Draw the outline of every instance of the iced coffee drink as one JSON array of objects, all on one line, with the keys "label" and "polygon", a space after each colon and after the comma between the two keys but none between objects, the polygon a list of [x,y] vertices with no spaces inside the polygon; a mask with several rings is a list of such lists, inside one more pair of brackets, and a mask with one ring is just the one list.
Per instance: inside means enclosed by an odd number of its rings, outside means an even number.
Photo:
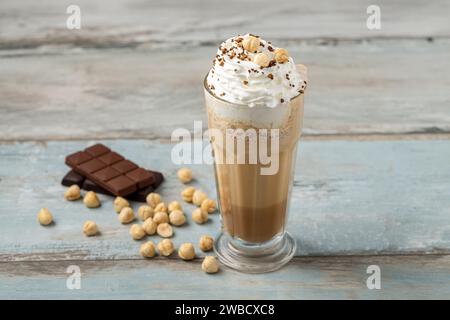
[{"label": "iced coffee drink", "polygon": [[205,95],[208,118],[209,133],[214,157],[217,191],[223,227],[223,232],[216,242],[215,250],[222,263],[239,270],[249,272],[264,272],[277,269],[289,261],[295,253],[295,241],[285,230],[295,166],[297,144],[301,134],[303,115],[303,99],[307,81],[305,66],[296,65],[285,49],[276,47],[270,43],[254,35],[247,34],[227,39],[218,49],[212,68],[205,79]]}]

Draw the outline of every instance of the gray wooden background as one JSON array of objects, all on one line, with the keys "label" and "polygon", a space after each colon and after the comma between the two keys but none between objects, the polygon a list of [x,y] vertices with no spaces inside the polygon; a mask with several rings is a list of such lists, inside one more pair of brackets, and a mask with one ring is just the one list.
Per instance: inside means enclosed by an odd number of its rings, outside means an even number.
[{"label": "gray wooden background", "polygon": [[[353,299],[450,298],[450,46],[449,1],[294,1],[169,1],[124,0],[110,1],[23,1],[1,0],[0,5],[0,228],[0,298],[136,298],[153,299],[176,298],[278,298],[299,299],[348,298]],[[62,197],[64,188],[58,184],[66,170],[63,156],[95,142],[104,142],[143,166],[161,170],[167,178],[160,192],[166,200],[178,199],[182,186],[174,176],[178,167],[170,162],[170,133],[176,127],[193,128],[194,119],[206,122],[201,83],[219,43],[228,36],[250,31],[288,49],[295,60],[308,66],[310,81],[306,97],[304,137],[299,150],[289,227],[299,245],[297,255],[289,265],[277,272],[261,275],[246,275],[225,268],[217,275],[209,276],[200,271],[201,255],[192,263],[184,263],[175,258],[144,260],[137,254],[140,243],[130,240],[127,227],[120,226],[112,209],[112,199],[102,195],[103,207],[96,210],[86,210],[82,203],[66,203]],[[174,244],[196,240],[203,233],[217,234],[221,224],[216,213],[207,225],[199,226],[191,222],[185,227],[176,229]],[[195,185],[214,195],[214,182],[211,166],[194,165]],[[69,4],[79,4],[82,15],[82,30],[66,29],[66,9]],[[367,266],[379,264],[382,274],[382,290],[367,290]],[[82,269],[82,290],[68,290],[66,268],[76,264]],[[372,3],[381,7],[381,30],[368,30],[366,9]],[[41,207],[49,207],[57,221],[51,228],[41,228],[36,221],[36,214]],[[96,220],[102,231],[101,238],[84,238],[80,230],[85,219]],[[185,205],[188,214],[194,208]]]}]

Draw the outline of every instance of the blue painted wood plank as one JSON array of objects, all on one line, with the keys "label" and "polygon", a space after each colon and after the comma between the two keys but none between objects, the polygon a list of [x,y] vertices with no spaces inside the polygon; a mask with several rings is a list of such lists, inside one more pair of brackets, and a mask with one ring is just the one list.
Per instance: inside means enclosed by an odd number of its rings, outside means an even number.
[{"label": "blue painted wood plank", "polygon": [[[447,139],[421,141],[303,141],[300,146],[288,228],[298,241],[298,255],[322,255],[427,252],[450,252],[450,238],[450,143]],[[0,261],[37,260],[138,258],[139,242],[130,240],[127,227],[120,224],[112,208],[112,197],[100,196],[103,204],[100,209],[86,209],[81,202],[66,202],[63,198],[64,188],[59,183],[67,169],[64,163],[64,155],[89,145],[84,141],[67,141],[63,142],[0,144],[0,207]],[[175,177],[177,167],[170,162],[171,145],[141,140],[121,140],[104,142],[143,166],[160,170],[168,177],[160,192],[165,200],[180,200],[179,194],[183,186]],[[187,226],[175,229],[174,241],[177,245],[186,241],[196,242],[203,233],[216,234],[220,228],[219,215],[213,214],[210,223],[201,226],[191,222]],[[204,190],[210,195],[214,195],[214,181],[211,166],[192,166],[196,180],[193,185]],[[48,228],[41,227],[36,220],[36,214],[41,207],[47,207],[54,213],[56,224]],[[86,239],[81,232],[83,222],[88,219],[96,220],[102,232],[100,237]],[[184,205],[189,216],[193,208],[191,205]]]},{"label": "blue painted wood plank", "polygon": [[[298,257],[284,268],[273,273],[254,275],[243,274],[224,268],[216,275],[208,275],[202,272],[200,266],[201,260],[186,262],[172,259],[101,261],[68,261],[0,262],[0,299],[177,299],[362,299],[450,299],[450,287],[447,282],[450,277],[450,256],[428,255],[421,256],[331,257]],[[69,275],[65,272],[70,265],[79,266],[81,273],[81,288],[77,290],[67,290],[66,282]],[[381,288],[369,290],[366,283],[368,277],[367,270],[368,265],[377,265],[380,269]]]},{"label": "blue painted wood plank", "polygon": [[[123,47],[149,43],[159,47],[181,43],[192,43],[196,45],[207,43],[217,43],[230,36],[248,31],[263,35],[272,40],[283,39],[294,41],[300,39],[337,39],[352,40],[386,38],[398,39],[416,37],[446,37],[450,32],[447,17],[449,6],[445,0],[435,0],[432,6],[420,0],[410,0],[410,9],[406,10],[401,2],[378,0],[377,5],[381,7],[383,19],[387,24],[375,32],[365,27],[366,9],[372,2],[367,1],[347,0],[346,5],[342,6],[331,0],[312,2],[304,0],[286,0],[282,2],[276,2],[269,0],[259,0],[257,6],[252,2],[230,0],[225,4],[214,2],[207,5],[200,0],[170,2],[164,1],[142,2],[138,0],[116,0],[112,7],[107,0],[98,0],[94,3],[87,0],[78,0],[77,4],[88,17],[89,28],[82,28],[76,35],[70,30],[63,27],[66,6],[54,0],[42,0],[41,4],[46,10],[40,10],[12,0],[2,0],[2,9],[5,18],[0,21],[0,48],[23,48],[55,44],[70,44],[86,47]],[[416,13],[421,13],[421,22],[420,26],[410,17]],[[248,19],[249,11],[255,19]],[[22,23],[26,19],[30,24]],[[270,12],[270,19],[265,18]],[[169,28],[166,21],[170,21]]]},{"label": "blue painted wood plank", "polygon": [[[0,60],[8,62],[0,64],[0,103],[0,141],[25,140],[64,140],[102,138],[170,139],[171,132],[178,127],[193,129],[193,121],[202,120],[206,128],[206,114],[201,82],[211,65],[211,59],[219,43],[206,46],[184,46],[177,44],[175,48],[157,48],[93,50],[64,50],[59,46],[46,54],[40,49],[17,53],[0,50]],[[450,132],[449,94],[448,85],[450,79],[449,42],[444,40],[429,42],[423,40],[395,41],[388,40],[363,43],[345,42],[329,46],[298,43],[273,43],[287,48],[295,61],[308,66],[310,82],[305,98],[305,110],[304,133],[309,135],[338,134],[361,134],[427,132]],[[17,87],[18,83],[34,84]],[[122,31],[118,39],[124,39]]]}]

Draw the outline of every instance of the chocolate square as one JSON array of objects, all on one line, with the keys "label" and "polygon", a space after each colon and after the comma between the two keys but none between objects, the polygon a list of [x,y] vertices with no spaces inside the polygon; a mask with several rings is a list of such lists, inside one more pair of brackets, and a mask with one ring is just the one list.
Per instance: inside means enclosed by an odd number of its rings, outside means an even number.
[{"label": "chocolate square", "polygon": [[102,144],[96,144],[84,150],[90,155],[95,158],[100,156],[111,151],[110,149]]},{"label": "chocolate square", "polygon": [[135,182],[126,176],[121,175],[109,181],[108,180],[108,184],[111,188],[114,194],[119,194],[127,195],[137,190],[137,188]]},{"label": "chocolate square", "polygon": [[92,157],[87,153],[83,151],[79,151],[66,157],[66,161],[65,159],[66,164],[70,165],[71,166],[76,166],[85,162],[92,159]]},{"label": "chocolate square", "polygon": [[148,170],[150,173],[154,175],[154,182],[152,184],[153,188],[156,189],[159,187],[159,186],[164,180],[163,174],[159,172]]},{"label": "chocolate square", "polygon": [[113,165],[112,168],[113,168],[123,174],[131,171],[137,168],[138,166],[132,162],[128,160],[123,160]]},{"label": "chocolate square", "polygon": [[122,156],[115,152],[109,152],[99,157],[98,159],[108,165],[111,165],[116,163],[124,159]]},{"label": "chocolate square", "polygon": [[92,174],[93,173],[105,167],[106,165],[102,162],[97,159],[94,158],[94,159],[88,161],[78,166],[78,168],[85,172]]},{"label": "chocolate square", "polygon": [[151,185],[154,181],[154,175],[148,171],[142,168],[138,168],[134,170],[127,173],[126,176],[130,178],[137,183],[139,189]]},{"label": "chocolate square", "polygon": [[100,180],[105,182],[114,178],[120,175],[121,173],[114,169],[110,167],[106,167],[94,173],[94,177],[100,179]]}]

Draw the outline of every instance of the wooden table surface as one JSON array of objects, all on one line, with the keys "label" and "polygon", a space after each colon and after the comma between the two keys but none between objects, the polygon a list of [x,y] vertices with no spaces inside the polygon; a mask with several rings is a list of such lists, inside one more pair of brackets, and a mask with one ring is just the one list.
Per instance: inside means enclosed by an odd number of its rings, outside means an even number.
[{"label": "wooden table surface", "polygon": [[[346,298],[355,299],[450,298],[450,30],[448,1],[378,1],[382,15],[382,30],[371,31],[365,27],[367,1],[250,1],[151,1],[137,0],[99,1],[77,0],[82,12],[82,30],[65,29],[67,1],[48,0],[31,3],[3,0],[0,8],[0,299],[28,298],[185,299],[229,299],[244,298],[305,299]],[[112,197],[101,196],[102,208],[86,209],[81,202],[65,202],[60,181],[65,172],[64,155],[100,141],[143,166],[161,170],[167,179],[159,191],[165,200],[180,200],[179,194],[183,186],[176,178],[177,166],[170,161],[170,133],[179,126],[193,130],[193,120],[206,122],[201,83],[218,44],[227,37],[246,32],[259,34],[288,49],[294,58],[309,67],[310,83],[306,98],[304,134],[299,149],[288,229],[299,243],[296,256],[285,268],[269,274],[247,275],[223,267],[218,275],[205,275],[200,268],[202,254],[193,262],[187,263],[174,258],[142,259],[139,255],[140,242],[131,240],[126,226],[120,225],[112,208]],[[191,222],[175,230],[174,244],[197,240],[203,233],[218,234],[221,220],[216,212],[205,226]],[[211,165],[192,165],[195,177],[194,185],[214,195],[214,181]],[[82,273],[81,290],[67,290],[67,269],[70,265],[78,265]],[[378,265],[381,270],[381,290],[369,290],[366,285],[369,265]],[[45,228],[36,223],[36,214],[42,206],[54,212],[55,225]],[[88,219],[96,220],[102,232],[100,237],[86,238],[81,232],[83,222]],[[185,211],[191,212],[194,206],[184,205]]]}]

